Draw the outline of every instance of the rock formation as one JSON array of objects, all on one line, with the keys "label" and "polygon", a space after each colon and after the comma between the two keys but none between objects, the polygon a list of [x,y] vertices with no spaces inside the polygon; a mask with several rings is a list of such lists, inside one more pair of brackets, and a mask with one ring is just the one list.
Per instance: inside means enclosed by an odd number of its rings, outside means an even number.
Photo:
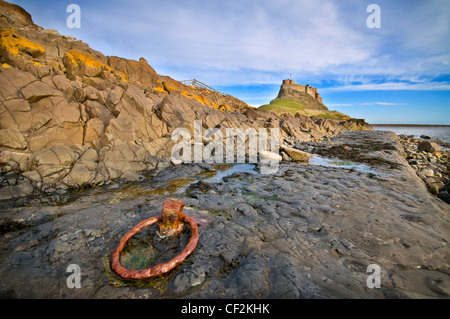
[{"label": "rock formation", "polygon": [[[331,111],[323,104],[322,99],[316,88],[308,85],[305,86],[300,84],[296,84],[294,80],[288,79],[283,81],[277,97],[270,102],[270,104],[261,106],[260,109],[272,111],[280,114],[288,112],[294,115],[298,113],[309,116],[316,116],[324,118],[334,118],[342,120],[349,120],[350,117],[336,111]],[[364,126],[368,129],[368,125]]]},{"label": "rock formation", "polygon": [[305,86],[300,84],[296,84],[294,80],[289,79],[287,80],[283,80],[278,96],[275,100],[292,100],[297,101],[306,105],[311,109],[328,110],[326,106],[322,104],[322,99],[316,88],[308,85]]},{"label": "rock formation", "polygon": [[[16,5],[0,1],[0,151],[7,151],[12,153],[3,169],[2,185],[16,187],[25,180],[38,190],[46,185],[52,189],[99,185],[116,178],[139,181],[142,172],[170,165],[170,153],[174,143],[171,139],[171,133],[175,128],[184,127],[192,132],[194,120],[202,120],[203,128],[281,128],[281,142],[291,146],[298,142],[335,135],[342,131],[365,129],[369,126],[363,121],[327,119],[287,114],[282,115],[251,108],[244,102],[227,95],[186,85],[169,77],[158,75],[143,57],[138,61],[112,56],[106,56],[73,37],[61,35],[57,31],[45,29],[34,24],[30,15],[23,9]],[[305,93],[322,108],[326,108],[316,99]]]}]

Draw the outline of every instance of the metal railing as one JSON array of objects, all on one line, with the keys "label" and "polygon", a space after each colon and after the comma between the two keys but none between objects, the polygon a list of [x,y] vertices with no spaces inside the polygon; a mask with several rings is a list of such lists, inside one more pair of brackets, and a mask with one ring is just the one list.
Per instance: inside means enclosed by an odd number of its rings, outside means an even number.
[{"label": "metal railing", "polygon": [[187,80],[181,81],[181,83],[186,85],[195,86],[202,88],[205,88],[214,92],[222,94],[222,93],[216,90],[202,82],[199,81],[194,78],[194,79]]}]

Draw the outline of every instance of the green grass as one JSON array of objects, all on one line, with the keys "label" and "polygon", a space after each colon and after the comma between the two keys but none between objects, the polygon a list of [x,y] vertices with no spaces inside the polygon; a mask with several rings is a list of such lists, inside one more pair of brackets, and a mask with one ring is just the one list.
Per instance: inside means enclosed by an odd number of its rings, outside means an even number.
[{"label": "green grass", "polygon": [[301,103],[296,101],[290,100],[275,100],[269,104],[263,105],[259,108],[263,110],[275,112],[279,114],[286,113],[291,113],[293,116],[297,113],[303,114],[309,116],[313,115],[322,118],[326,118],[343,119],[348,117],[343,114],[336,111],[320,110],[314,110],[308,109],[308,107]]},{"label": "green grass", "polygon": [[271,104],[262,105],[259,109],[270,111],[272,111],[280,114],[285,113],[290,113],[294,115],[298,112],[308,107],[305,106],[305,105],[299,102],[291,100],[277,100],[270,103]]},{"label": "green grass", "polygon": [[327,118],[342,119],[346,117],[348,117],[347,116],[343,114],[336,111],[325,111],[322,113],[315,116],[317,116],[321,118]]}]

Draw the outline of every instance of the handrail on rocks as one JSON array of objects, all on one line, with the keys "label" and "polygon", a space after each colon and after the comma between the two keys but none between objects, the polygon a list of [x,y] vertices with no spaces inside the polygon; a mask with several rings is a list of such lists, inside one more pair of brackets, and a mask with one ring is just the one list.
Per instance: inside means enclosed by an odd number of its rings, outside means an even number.
[{"label": "handrail on rocks", "polygon": [[222,94],[222,93],[216,90],[202,82],[199,81],[194,78],[194,79],[187,80],[181,81],[181,83],[186,85],[195,86],[202,88],[205,88],[214,92]]}]

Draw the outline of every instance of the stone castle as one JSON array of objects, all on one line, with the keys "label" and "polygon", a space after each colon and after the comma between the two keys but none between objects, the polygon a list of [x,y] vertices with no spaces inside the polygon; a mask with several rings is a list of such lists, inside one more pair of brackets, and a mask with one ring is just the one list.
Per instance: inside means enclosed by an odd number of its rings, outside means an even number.
[{"label": "stone castle", "polygon": [[282,88],[286,89],[290,89],[306,93],[311,96],[319,102],[322,103],[322,99],[320,95],[317,91],[317,88],[313,87],[311,87],[308,85],[305,86],[300,84],[296,84],[294,80],[288,79],[282,81]]}]

